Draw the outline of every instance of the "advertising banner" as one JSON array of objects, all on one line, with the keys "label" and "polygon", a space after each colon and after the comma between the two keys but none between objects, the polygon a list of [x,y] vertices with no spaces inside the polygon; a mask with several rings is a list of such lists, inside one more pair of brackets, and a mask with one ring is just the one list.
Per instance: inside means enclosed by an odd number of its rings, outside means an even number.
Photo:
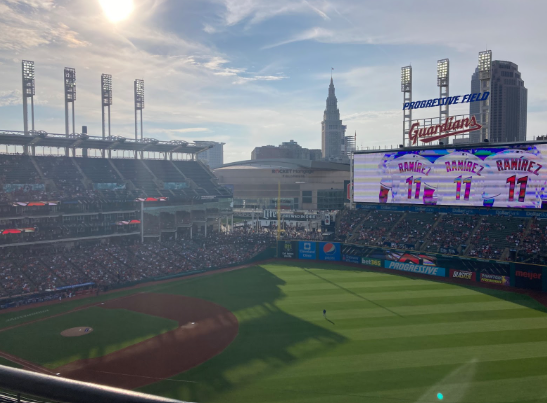
[{"label": "advertising banner", "polygon": [[532,289],[537,290],[542,290],[542,279],[543,275],[541,267],[531,267],[527,265],[519,264],[515,264],[515,287],[520,288]]},{"label": "advertising banner", "polygon": [[439,149],[395,150],[381,152],[355,154],[354,173],[354,202],[429,206],[485,207],[541,209],[543,201],[547,201],[547,144],[514,144],[512,145],[486,146]]},{"label": "advertising banner", "polygon": [[363,257],[361,263],[364,265],[366,265],[378,267],[383,267],[382,262],[383,261],[379,259],[367,258]]},{"label": "advertising banner", "polygon": [[350,203],[351,201],[351,181],[349,180],[344,180],[345,199],[344,200],[345,203]]},{"label": "advertising banner", "polygon": [[341,261],[341,244],[339,243],[323,242],[319,242],[319,259],[329,261]]},{"label": "advertising banner", "polygon": [[21,191],[21,190],[25,192],[30,191],[45,191],[45,185],[43,184],[4,184],[3,187],[4,192],[10,193],[9,192]]},{"label": "advertising banner", "polygon": [[490,274],[481,273],[480,277],[480,281],[486,283],[501,285],[506,286],[510,286],[510,276],[505,276]]},{"label": "advertising banner", "polygon": [[298,247],[298,259],[312,260],[316,259],[316,242],[302,241],[298,241],[299,246]]},{"label": "advertising banner", "polygon": [[178,190],[188,188],[188,187],[187,183],[183,182],[164,182],[164,189],[167,190]]},{"label": "advertising banner", "polygon": [[354,263],[359,264],[361,259],[359,256],[356,256],[344,254],[342,256],[342,261],[349,263]]},{"label": "advertising banner", "polygon": [[447,271],[443,268],[431,266],[427,266],[410,263],[404,263],[392,261],[385,261],[384,264],[386,269],[391,269],[422,274],[444,277]]},{"label": "advertising banner", "polygon": [[450,269],[450,272],[449,277],[452,278],[463,279],[472,281],[476,281],[476,273],[471,271],[458,270]]},{"label": "advertising banner", "polygon": [[279,244],[279,249],[280,257],[285,258],[291,258],[289,259],[297,258],[298,242],[296,241],[280,241]]}]

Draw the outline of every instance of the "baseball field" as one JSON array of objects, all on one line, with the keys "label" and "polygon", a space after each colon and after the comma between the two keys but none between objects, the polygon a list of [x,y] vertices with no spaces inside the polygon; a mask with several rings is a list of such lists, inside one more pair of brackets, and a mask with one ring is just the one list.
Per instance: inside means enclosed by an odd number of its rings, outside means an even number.
[{"label": "baseball field", "polygon": [[0,364],[20,366],[71,378],[99,382],[194,402],[252,403],[263,402],[291,402],[298,403],[349,402],[393,403],[402,402],[547,402],[547,308],[529,296],[505,291],[477,288],[335,265],[279,262],[173,281],[81,299],[0,314]]}]

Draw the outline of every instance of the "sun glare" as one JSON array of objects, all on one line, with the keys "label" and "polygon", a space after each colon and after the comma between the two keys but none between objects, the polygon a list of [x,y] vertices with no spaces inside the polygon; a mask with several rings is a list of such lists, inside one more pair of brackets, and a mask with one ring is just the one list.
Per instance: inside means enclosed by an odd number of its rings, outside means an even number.
[{"label": "sun glare", "polygon": [[132,13],[133,9],[133,0],[99,0],[101,6],[105,14],[110,21],[115,23],[124,20]]}]

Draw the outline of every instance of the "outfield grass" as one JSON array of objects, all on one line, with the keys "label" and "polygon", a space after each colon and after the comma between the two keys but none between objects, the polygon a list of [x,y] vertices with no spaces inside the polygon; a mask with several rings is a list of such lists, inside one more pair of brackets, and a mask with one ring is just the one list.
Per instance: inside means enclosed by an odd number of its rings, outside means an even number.
[{"label": "outfield grass", "polygon": [[[146,387],[141,391],[197,402],[250,403],[296,403],[369,402],[373,403],[438,402],[437,393],[443,393],[443,402],[489,403],[500,402],[547,402],[547,310],[533,299],[516,293],[463,286],[357,269],[344,269],[338,265],[289,264],[279,263],[148,286],[138,290],[185,295],[212,301],[232,310],[240,322],[239,336],[224,352],[201,365],[175,377]],[[57,320],[63,321],[78,312],[0,333],[0,349],[43,364],[67,361],[79,353],[84,356],[135,341],[121,336],[119,340],[87,339],[96,333],[73,339],[41,338]],[[149,336],[153,330],[143,331],[142,321],[131,321],[136,327],[130,332]],[[66,340],[89,343],[66,351]],[[96,319],[117,325],[121,318],[106,318],[102,314]],[[79,321],[77,325],[99,326]],[[55,332],[71,326],[55,327]],[[327,308],[327,321],[321,314]]]},{"label": "outfield grass", "polygon": [[[240,334],[224,353],[172,379],[180,382],[165,381],[146,387],[143,391],[192,401],[233,403],[280,402],[316,403],[323,402],[438,402],[437,393],[443,393],[443,402],[547,402],[547,314],[545,308],[529,297],[509,292],[473,288],[376,272],[341,270],[340,266],[327,266],[271,264],[188,281],[158,286],[157,292],[176,293],[208,299],[231,309],[240,321]],[[322,315],[322,309],[327,309],[328,322]]]},{"label": "outfield grass", "polygon": [[16,368],[22,368],[22,366],[18,364],[6,359],[2,357],[0,357],[0,365]]},{"label": "outfield grass", "polygon": [[[103,356],[176,328],[179,324],[175,321],[125,310],[103,309],[96,307],[70,313],[44,321],[33,323],[0,333],[0,343],[1,349],[9,353],[49,368],[55,368],[77,360]],[[75,337],[65,337],[60,334],[64,329],[85,326],[93,328],[92,332],[83,336]]]}]

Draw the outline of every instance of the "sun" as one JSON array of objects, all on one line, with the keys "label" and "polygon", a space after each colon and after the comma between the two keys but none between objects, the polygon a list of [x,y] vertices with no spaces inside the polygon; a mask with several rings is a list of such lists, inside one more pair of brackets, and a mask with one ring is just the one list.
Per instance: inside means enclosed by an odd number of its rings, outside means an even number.
[{"label": "sun", "polygon": [[126,19],[132,12],[134,7],[133,0],[98,0],[105,14],[110,21],[115,23]]}]

